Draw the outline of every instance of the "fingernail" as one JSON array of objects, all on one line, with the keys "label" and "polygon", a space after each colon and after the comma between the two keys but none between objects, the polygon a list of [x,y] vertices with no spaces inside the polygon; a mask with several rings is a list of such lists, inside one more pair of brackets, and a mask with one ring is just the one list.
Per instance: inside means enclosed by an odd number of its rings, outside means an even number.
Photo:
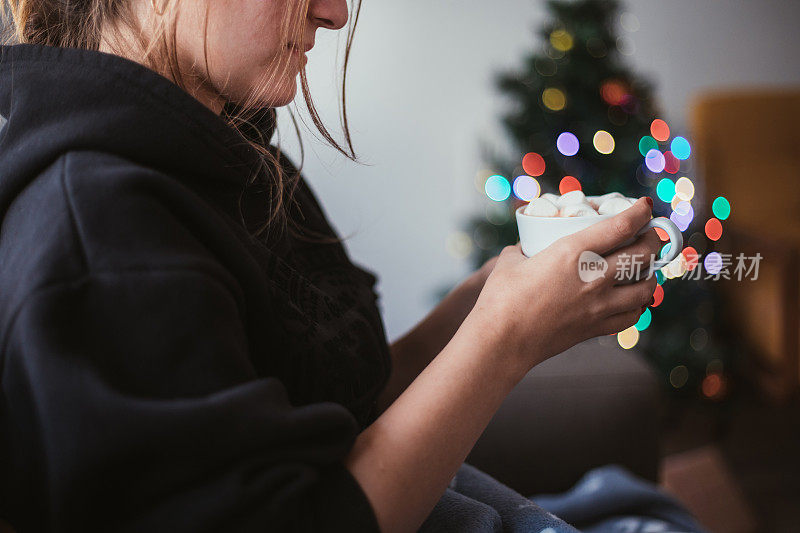
[{"label": "fingernail", "polygon": [[645,199],[649,205],[651,209],[653,208],[654,204],[653,199],[650,197],[649,196],[645,196]]},{"label": "fingernail", "polygon": [[652,306],[655,302],[654,296],[653,298],[652,296],[649,304],[650,305]]}]

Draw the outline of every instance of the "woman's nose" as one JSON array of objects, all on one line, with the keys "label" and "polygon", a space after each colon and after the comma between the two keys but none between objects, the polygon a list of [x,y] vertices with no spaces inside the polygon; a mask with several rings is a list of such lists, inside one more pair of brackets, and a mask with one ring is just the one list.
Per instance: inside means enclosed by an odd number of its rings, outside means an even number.
[{"label": "woman's nose", "polygon": [[311,0],[309,8],[309,16],[318,26],[333,30],[341,29],[347,23],[348,17],[348,6],[346,0]]}]

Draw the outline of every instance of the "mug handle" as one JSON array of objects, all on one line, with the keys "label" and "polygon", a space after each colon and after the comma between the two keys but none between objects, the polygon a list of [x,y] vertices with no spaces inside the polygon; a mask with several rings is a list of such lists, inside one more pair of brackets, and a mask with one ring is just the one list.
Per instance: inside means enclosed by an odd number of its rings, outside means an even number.
[{"label": "mug handle", "polygon": [[672,261],[683,250],[683,238],[681,232],[674,222],[664,217],[658,217],[650,220],[636,235],[640,235],[648,231],[653,228],[659,228],[665,231],[669,237],[670,247],[665,257],[659,259],[654,262],[651,268],[654,271],[660,269]]}]

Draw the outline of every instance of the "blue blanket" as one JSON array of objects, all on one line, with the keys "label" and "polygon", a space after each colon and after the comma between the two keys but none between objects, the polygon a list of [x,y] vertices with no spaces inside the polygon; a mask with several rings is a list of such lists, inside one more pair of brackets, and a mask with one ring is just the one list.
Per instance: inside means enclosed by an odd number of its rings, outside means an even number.
[{"label": "blue blanket", "polygon": [[612,465],[589,471],[570,491],[555,495],[543,495],[526,498],[479,470],[465,464],[459,470],[447,490],[421,528],[421,532],[453,532],[564,533],[580,531],[591,533],[701,533],[705,532],[679,503],[652,484],[636,477],[620,467]]}]

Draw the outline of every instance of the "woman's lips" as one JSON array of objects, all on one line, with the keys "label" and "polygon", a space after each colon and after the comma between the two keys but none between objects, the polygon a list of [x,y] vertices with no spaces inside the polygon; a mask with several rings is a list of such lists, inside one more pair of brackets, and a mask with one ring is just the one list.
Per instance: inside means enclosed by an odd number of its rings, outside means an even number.
[{"label": "woman's lips", "polygon": [[304,63],[308,61],[307,60],[306,51],[311,49],[311,46],[306,49],[294,44],[290,44],[286,46],[288,47],[292,55],[297,57],[302,58]]}]

